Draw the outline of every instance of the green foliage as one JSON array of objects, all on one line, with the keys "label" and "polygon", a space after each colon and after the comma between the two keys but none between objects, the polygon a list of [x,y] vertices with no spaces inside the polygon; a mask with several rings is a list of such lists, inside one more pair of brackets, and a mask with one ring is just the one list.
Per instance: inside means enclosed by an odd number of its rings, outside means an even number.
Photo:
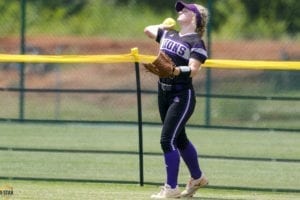
[{"label": "green foliage", "polygon": [[8,34],[17,33],[17,30],[19,30],[20,18],[20,16],[19,11],[20,7],[18,3],[13,3],[12,1],[6,2],[8,1],[0,1],[0,10],[1,14],[0,21],[0,36]]},{"label": "green foliage", "polygon": [[252,39],[259,38],[279,38],[286,35],[295,36],[299,35],[300,25],[300,15],[298,11],[300,10],[300,3],[296,0],[287,0],[289,1],[281,0],[240,0],[229,0],[225,1],[214,1],[213,5],[212,28],[215,34],[220,37],[227,37],[237,38],[237,32],[239,37]]},{"label": "green foliage", "polygon": [[[49,33],[57,35],[100,35],[114,37],[137,37],[143,35],[142,31],[145,25],[159,23],[166,17],[176,17],[176,13],[174,7],[175,1],[147,0],[142,1],[132,0],[112,0],[108,1],[100,0],[71,0],[51,1],[27,0],[26,13],[27,34],[42,34]],[[298,0],[237,0],[215,1],[211,0],[213,9],[210,16],[212,24],[212,30],[215,36],[230,39],[235,38],[279,38],[288,36],[294,37],[299,35],[300,25],[300,4]],[[0,8],[1,14],[0,23],[0,34],[5,35],[18,34],[20,27],[20,1],[13,0],[11,1],[0,1]],[[209,0],[196,2],[207,7]]]},{"label": "green foliage", "polygon": [[212,27],[213,33],[218,36],[216,37],[223,38],[234,37],[234,38],[238,37],[236,35],[241,33],[243,28],[243,25],[248,22],[246,22],[245,14],[245,9],[242,4],[241,1],[233,0],[229,0],[225,1],[217,1],[214,5],[214,9],[213,16],[211,16],[212,23]]},{"label": "green foliage", "polygon": [[[89,1],[89,3],[83,4],[79,7],[77,4],[70,7],[76,7],[77,12],[70,15],[70,9],[66,9],[64,6],[50,6],[48,7],[42,4],[30,4],[27,6],[28,26],[27,30],[28,34],[33,35],[43,34],[45,32],[57,35],[87,35],[92,36],[97,35],[106,36],[114,38],[123,38],[135,36],[143,36],[143,28],[147,25],[143,19],[147,19],[148,22],[153,23],[159,23],[164,17],[168,17],[168,15],[163,16],[155,16],[148,7],[144,7],[142,13],[137,5],[125,5],[121,4],[117,6],[112,2],[108,3],[102,0],[98,0],[96,1]],[[49,9],[53,7],[53,10]],[[44,13],[41,16],[40,13]]]},{"label": "green foliage", "polygon": [[[154,11],[153,12],[157,14],[157,13],[166,12],[164,11],[169,10],[173,8],[174,8],[175,0],[171,1],[153,0],[145,0],[141,1],[135,0],[115,0],[115,5],[119,5],[118,4],[126,6],[127,5],[137,5],[142,12],[143,8],[143,7],[147,7],[152,8],[150,9]],[[186,2],[188,2],[187,0]]]},{"label": "green foliage", "polygon": [[63,8],[65,11],[65,17],[71,16],[71,15],[79,13],[86,5],[89,2],[85,0],[67,0],[53,1],[49,1],[31,0],[26,0],[30,3],[29,4],[35,5],[41,9],[44,10],[49,10],[51,11]]},{"label": "green foliage", "polygon": [[[258,0],[245,0],[241,1],[247,9],[247,18],[254,22],[252,26],[257,26],[255,25],[258,21],[259,25],[258,30],[264,30],[262,33],[266,33],[272,36],[271,31],[275,37],[278,36],[279,32],[286,32],[294,36],[299,31],[300,27],[300,15],[299,11],[300,9],[300,5],[299,1],[295,0],[262,0],[264,1]],[[264,25],[264,29],[263,28]]]}]

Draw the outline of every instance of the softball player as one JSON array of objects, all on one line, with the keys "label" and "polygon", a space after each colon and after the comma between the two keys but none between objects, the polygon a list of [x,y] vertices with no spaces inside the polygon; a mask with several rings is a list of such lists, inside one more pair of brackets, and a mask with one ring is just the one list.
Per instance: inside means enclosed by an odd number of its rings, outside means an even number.
[{"label": "softball player", "polygon": [[[174,72],[174,76],[169,78],[159,78],[158,85],[158,103],[160,115],[163,124],[160,141],[166,167],[166,181],[160,192],[151,196],[151,198],[161,198],[192,197],[199,188],[208,184],[208,180],[200,169],[198,161],[196,149],[186,135],[185,126],[187,122],[194,110],[196,101],[195,94],[192,83],[192,78],[197,74],[200,69],[201,64],[203,64],[207,58],[207,52],[202,37],[204,33],[207,21],[208,15],[207,9],[200,5],[194,4],[188,4],[181,1],[177,1],[175,7],[178,14],[177,22],[181,26],[179,31],[170,29],[163,24],[147,26],[144,31],[148,37],[156,40],[160,45],[160,50],[166,53],[173,61],[176,65]],[[181,155],[189,170],[191,178],[188,182],[184,191],[180,192],[177,183]]]}]

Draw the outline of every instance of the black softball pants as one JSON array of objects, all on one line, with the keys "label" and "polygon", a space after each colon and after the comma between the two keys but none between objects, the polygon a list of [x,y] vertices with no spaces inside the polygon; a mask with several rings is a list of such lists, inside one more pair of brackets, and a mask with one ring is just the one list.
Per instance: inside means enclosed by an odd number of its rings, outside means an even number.
[{"label": "black softball pants", "polygon": [[193,89],[194,88],[190,88],[179,91],[163,91],[160,87],[158,90],[158,103],[161,120],[163,124],[160,143],[161,143],[161,147],[164,153],[170,152],[176,149],[183,150],[188,145],[189,141],[186,134],[185,127],[188,120],[192,114],[194,110],[196,102],[195,93]]}]

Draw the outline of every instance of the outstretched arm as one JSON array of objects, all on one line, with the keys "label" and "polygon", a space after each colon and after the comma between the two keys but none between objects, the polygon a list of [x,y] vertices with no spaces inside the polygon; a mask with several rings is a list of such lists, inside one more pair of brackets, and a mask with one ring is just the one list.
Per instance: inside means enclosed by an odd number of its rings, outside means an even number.
[{"label": "outstretched arm", "polygon": [[193,58],[190,58],[189,63],[189,65],[188,66],[184,66],[176,67],[174,71],[174,75],[177,76],[181,74],[179,73],[185,73],[189,74],[189,77],[193,77],[198,73],[201,68],[201,63],[200,61]]},{"label": "outstretched arm", "polygon": [[145,26],[144,32],[149,38],[154,39],[157,37],[158,30],[159,28],[162,29],[173,29],[176,25],[176,21],[172,18],[166,18],[161,24],[155,25],[150,25],[146,27]]},{"label": "outstretched arm", "polygon": [[145,26],[144,32],[149,38],[154,39],[157,37],[158,30],[159,28],[163,28],[163,25],[161,24],[157,25],[150,25],[146,27]]}]

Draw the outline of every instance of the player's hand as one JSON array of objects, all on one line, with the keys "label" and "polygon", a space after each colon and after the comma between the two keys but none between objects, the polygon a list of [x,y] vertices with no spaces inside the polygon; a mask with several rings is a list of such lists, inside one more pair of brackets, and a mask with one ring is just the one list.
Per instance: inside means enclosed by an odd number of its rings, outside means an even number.
[{"label": "player's hand", "polygon": [[159,54],[155,60],[151,63],[143,63],[145,68],[150,72],[160,77],[161,78],[173,77],[174,75],[174,71],[176,67],[176,65],[175,65],[170,57],[162,51],[160,51]]}]

